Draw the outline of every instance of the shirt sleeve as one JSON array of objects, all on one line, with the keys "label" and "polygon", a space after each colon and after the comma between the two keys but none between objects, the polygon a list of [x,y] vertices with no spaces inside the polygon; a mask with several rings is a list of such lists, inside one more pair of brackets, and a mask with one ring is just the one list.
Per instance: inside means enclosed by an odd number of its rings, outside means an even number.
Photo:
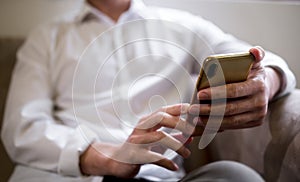
[{"label": "shirt sleeve", "polygon": [[[64,175],[81,176],[79,165],[79,156],[97,136],[85,126],[78,125],[70,127],[65,125],[60,121],[55,119],[53,115],[54,101],[53,89],[50,79],[51,73],[49,69],[50,46],[53,42],[48,29],[49,27],[43,29],[39,29],[33,32],[28,38],[17,54],[17,63],[14,70],[8,96],[1,136],[9,155],[14,162],[25,165],[44,170],[51,171]],[[85,135],[82,135],[84,129]]]},{"label": "shirt sleeve", "polygon": [[287,63],[282,58],[275,54],[271,52],[267,51],[266,54],[266,55],[262,63],[263,63],[265,67],[270,67],[274,69],[281,75],[281,79],[282,83],[281,82],[281,87],[278,93],[273,99],[274,100],[283,96],[291,92],[296,86],[296,80],[295,76],[291,70],[289,68]]}]

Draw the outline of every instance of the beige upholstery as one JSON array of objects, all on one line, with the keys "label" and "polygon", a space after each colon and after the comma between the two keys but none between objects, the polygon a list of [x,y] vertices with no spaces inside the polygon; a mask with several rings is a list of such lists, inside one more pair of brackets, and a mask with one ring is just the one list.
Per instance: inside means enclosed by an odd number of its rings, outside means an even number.
[{"label": "beige upholstery", "polygon": [[300,181],[300,90],[295,90],[294,92],[270,104],[269,111],[269,116],[264,124],[259,127],[248,129],[224,132],[218,135],[210,146],[210,154],[213,160],[217,160],[226,159],[230,160],[241,161],[255,169],[263,175],[267,181]]},{"label": "beige upholstery", "polygon": [[[300,90],[296,90],[291,94],[271,104],[268,120],[263,126],[255,128],[249,129],[224,132],[218,135],[205,151],[201,151],[194,149],[192,157],[186,163],[188,169],[192,169],[198,165],[201,165],[211,160],[219,160],[226,159],[238,161],[245,163],[263,174],[268,181],[276,181],[277,178],[281,181],[300,181],[300,105]],[[0,127],[2,122],[5,100],[12,70],[15,62],[15,53],[17,49],[22,43],[23,39],[14,39],[0,38]],[[9,159],[1,142],[0,149],[0,181],[6,181],[13,169],[13,165]],[[197,146],[197,142],[194,142],[194,148]]]}]

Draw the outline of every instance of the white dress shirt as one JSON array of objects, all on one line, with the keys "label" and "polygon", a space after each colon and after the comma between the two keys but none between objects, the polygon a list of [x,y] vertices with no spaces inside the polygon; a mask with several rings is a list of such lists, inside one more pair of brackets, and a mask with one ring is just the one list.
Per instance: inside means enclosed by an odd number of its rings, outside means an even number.
[{"label": "white dress shirt", "polygon": [[[223,32],[213,24],[199,17],[181,11],[154,7],[146,7],[140,0],[133,0],[129,10],[121,15],[118,22],[114,22],[109,18],[94,8],[86,4],[79,15],[59,21],[52,22],[42,26],[33,31],[17,54],[18,61],[12,79],[6,108],[2,133],[2,138],[9,155],[18,165],[11,180],[46,181],[101,181],[102,177],[86,177],[81,175],[79,167],[79,156],[88,146],[91,142],[96,140],[107,143],[118,144],[124,142],[138,121],[140,117],[162,106],[182,102],[188,102],[193,89],[194,81],[193,74],[197,74],[203,59],[211,54],[231,52],[248,51],[251,46]],[[278,96],[286,94],[295,87],[295,78],[284,61],[280,57],[268,52],[263,62],[265,66],[272,66],[282,74],[284,83]],[[144,165],[137,176],[155,180],[175,180],[181,178],[185,173],[181,170],[177,172],[172,172],[153,165]],[[182,164],[180,158],[174,157],[174,153],[165,154]]]}]

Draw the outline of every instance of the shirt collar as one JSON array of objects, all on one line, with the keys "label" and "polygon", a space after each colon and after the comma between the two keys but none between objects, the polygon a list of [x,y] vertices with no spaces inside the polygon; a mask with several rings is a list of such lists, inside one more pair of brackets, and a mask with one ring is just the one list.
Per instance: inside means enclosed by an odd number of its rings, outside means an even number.
[{"label": "shirt collar", "polygon": [[[90,20],[97,20],[110,24],[117,24],[106,15],[99,10],[95,8],[85,1],[83,5],[82,9],[78,15],[75,20],[78,22],[83,23]],[[124,21],[134,20],[139,19],[144,19],[146,18],[147,10],[146,6],[142,0],[131,0],[131,3],[129,9],[121,15],[118,22],[117,23]],[[123,17],[126,16],[126,17],[124,20]]]}]

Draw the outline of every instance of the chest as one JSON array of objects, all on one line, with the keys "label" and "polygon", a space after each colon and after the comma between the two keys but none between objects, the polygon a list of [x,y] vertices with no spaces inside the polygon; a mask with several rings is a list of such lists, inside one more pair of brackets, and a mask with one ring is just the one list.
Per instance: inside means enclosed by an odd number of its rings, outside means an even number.
[{"label": "chest", "polygon": [[136,95],[143,91],[151,89],[150,95],[154,95],[163,91],[163,88],[175,88],[184,79],[189,79],[189,74],[192,68],[193,63],[192,56],[189,50],[192,46],[191,36],[184,34],[173,27],[164,26],[160,26],[143,22],[133,22],[132,24],[126,25],[121,25],[111,28],[95,23],[90,23],[76,27],[70,28],[62,32],[55,49],[55,55],[52,62],[53,76],[53,81],[56,86],[57,99],[65,101],[80,100],[89,101],[94,99],[96,94],[99,99],[108,98],[114,95],[121,97],[127,97]]}]

